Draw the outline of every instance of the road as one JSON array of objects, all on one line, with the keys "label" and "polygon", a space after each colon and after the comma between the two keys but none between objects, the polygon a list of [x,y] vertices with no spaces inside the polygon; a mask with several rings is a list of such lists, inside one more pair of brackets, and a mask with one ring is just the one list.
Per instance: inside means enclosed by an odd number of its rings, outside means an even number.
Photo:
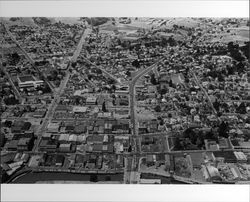
[{"label": "road", "polygon": [[85,57],[82,58],[86,61],[86,62],[99,69],[106,75],[110,78],[114,80],[118,83],[121,84],[121,82],[115,77],[104,69],[102,67],[98,66]]},{"label": "road", "polygon": [[11,38],[13,41],[22,52],[25,56],[27,60],[31,63],[32,67],[43,77],[43,79],[45,82],[49,87],[52,92],[54,88],[50,82],[44,74],[35,64],[35,62],[28,54],[24,49],[18,42],[14,36],[9,30],[7,25],[3,23],[4,26],[7,33]]},{"label": "road", "polygon": [[86,38],[92,31],[90,28],[86,28],[83,32],[81,37],[80,41],[79,41],[75,51],[71,59],[72,64],[74,62],[76,62],[76,61],[79,56],[81,51]]},{"label": "road", "polygon": [[3,70],[6,76],[7,76],[10,83],[12,87],[14,92],[20,103],[24,102],[23,101],[23,99],[21,95],[16,87],[13,82],[11,77],[8,72],[3,66],[2,68]]},{"label": "road", "polygon": [[[131,84],[130,82],[129,86],[130,114],[131,118],[132,136],[132,147],[133,152],[140,154],[141,152],[141,138],[138,138],[138,123],[136,119],[136,104],[135,93],[136,95],[135,88],[136,82],[144,75],[151,71],[151,70],[157,66],[157,64],[161,62],[164,58],[162,58],[154,64],[144,69],[140,72],[134,77],[132,79]],[[128,168],[131,170],[129,180],[130,178],[130,183],[134,183],[139,180],[137,172],[133,172],[138,168],[137,156],[133,154],[133,158],[131,168]]]},{"label": "road", "polygon": [[[42,136],[45,132],[47,127],[51,120],[52,120],[55,109],[60,100],[60,97],[64,91],[65,88],[71,75],[69,71],[67,71],[66,75],[63,80],[62,80],[59,88],[57,92],[55,92],[54,97],[54,98],[51,103],[41,126],[38,130],[37,135],[38,133],[38,138],[33,148],[33,151],[38,151],[39,145],[42,138]],[[69,65],[76,61],[80,53],[83,46],[83,44],[90,31],[89,29],[85,29],[83,33],[82,34],[81,38],[72,57],[69,62]]]},{"label": "road", "polygon": [[201,89],[207,98],[211,108],[212,108],[214,115],[216,115],[216,116],[220,121],[220,119],[217,115],[217,111],[216,111],[210,98],[207,92],[203,87],[201,84],[201,83],[197,77],[195,73],[195,72],[192,71],[193,78],[194,78],[196,83]]}]

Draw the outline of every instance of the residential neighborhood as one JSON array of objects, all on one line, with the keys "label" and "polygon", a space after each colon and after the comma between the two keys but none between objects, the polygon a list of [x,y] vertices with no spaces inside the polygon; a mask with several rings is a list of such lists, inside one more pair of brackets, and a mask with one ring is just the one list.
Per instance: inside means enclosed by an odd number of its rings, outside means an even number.
[{"label": "residential neighborhood", "polygon": [[[250,184],[250,92],[249,19],[239,18],[148,18],[144,17],[102,18],[49,18],[45,17],[21,18],[12,18],[0,18],[1,50],[0,86],[1,98],[1,183],[29,183],[52,180],[51,173],[55,175],[62,173],[70,175],[78,175],[84,177],[83,182],[131,184]],[[60,181],[66,181],[71,179],[62,175]],[[42,172],[46,178],[38,177]]]}]

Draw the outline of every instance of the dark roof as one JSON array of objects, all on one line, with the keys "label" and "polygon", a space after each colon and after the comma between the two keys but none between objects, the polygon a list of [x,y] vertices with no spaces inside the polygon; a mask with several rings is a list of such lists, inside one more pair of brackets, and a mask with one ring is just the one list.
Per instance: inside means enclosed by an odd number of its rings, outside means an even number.
[{"label": "dark roof", "polygon": [[73,125],[69,125],[65,127],[65,130],[68,131],[74,131],[75,127]]},{"label": "dark roof", "polygon": [[56,158],[56,163],[63,163],[65,158],[63,155],[57,155]]},{"label": "dark roof", "polygon": [[78,133],[82,133],[86,131],[86,126],[84,125],[76,125],[74,128],[74,132]]},{"label": "dark roof", "polygon": [[233,146],[240,146],[239,142],[237,142],[239,141],[235,139],[231,139],[231,142]]},{"label": "dark roof", "polygon": [[114,130],[120,130],[118,129],[123,130],[128,130],[129,128],[129,124],[115,124],[117,125],[113,125],[112,128]]},{"label": "dark roof", "polygon": [[215,157],[222,157],[226,160],[224,161],[229,163],[232,162],[236,162],[237,160],[236,156],[234,155],[233,151],[217,151],[213,152]]},{"label": "dark roof", "polygon": [[17,77],[19,78],[21,82],[34,81],[35,81],[34,77],[31,75],[26,75],[25,76],[21,76]]},{"label": "dark roof", "polygon": [[56,107],[56,111],[68,111],[69,109],[69,107],[65,105],[59,105]]},{"label": "dark roof", "polygon": [[104,138],[104,136],[102,135],[91,135],[93,136],[88,136],[87,139],[87,141],[95,141],[102,142]]},{"label": "dark roof", "polygon": [[17,147],[19,140],[13,140],[9,142],[8,148],[17,148]]},{"label": "dark roof", "polygon": [[93,151],[101,151],[99,152],[103,151],[103,145],[101,144],[94,144],[93,147]]},{"label": "dark roof", "polygon": [[31,123],[29,122],[25,122],[23,126],[22,125],[22,130],[26,131],[30,129],[31,125]]}]

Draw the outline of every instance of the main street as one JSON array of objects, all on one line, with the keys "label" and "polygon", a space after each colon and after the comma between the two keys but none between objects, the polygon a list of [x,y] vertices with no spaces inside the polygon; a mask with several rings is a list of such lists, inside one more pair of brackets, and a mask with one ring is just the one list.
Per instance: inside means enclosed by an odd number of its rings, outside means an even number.
[{"label": "main street", "polygon": [[[140,155],[141,151],[141,144],[140,140],[141,140],[138,136],[138,125],[136,113],[136,100],[135,96],[136,92],[135,91],[135,87],[137,82],[141,77],[149,72],[154,68],[156,67],[158,63],[159,63],[164,59],[162,58],[154,64],[144,69],[140,72],[134,77],[129,85],[129,87],[130,113],[132,132],[132,142],[131,142],[133,145],[132,149],[135,153]],[[132,171],[130,172],[128,172],[130,181],[130,183],[134,183],[138,180],[137,173],[135,173],[137,166],[138,168],[137,155],[133,155],[133,159],[132,161],[131,168],[127,168]]]},{"label": "main street", "polygon": [[[66,73],[66,75],[62,81],[59,88],[56,93],[55,91],[54,98],[51,103],[42,124],[37,132],[38,138],[33,149],[33,151],[38,151],[39,146],[42,136],[45,132],[47,127],[51,120],[52,120],[55,109],[60,100],[60,97],[64,91],[64,89],[65,89],[69,79],[70,79],[71,73],[70,75],[69,69]],[[80,53],[86,38],[91,31],[91,30],[87,28],[83,32],[80,40],[79,41],[75,51],[70,61],[69,62],[69,67],[71,66],[72,62],[75,62],[79,56]]]}]

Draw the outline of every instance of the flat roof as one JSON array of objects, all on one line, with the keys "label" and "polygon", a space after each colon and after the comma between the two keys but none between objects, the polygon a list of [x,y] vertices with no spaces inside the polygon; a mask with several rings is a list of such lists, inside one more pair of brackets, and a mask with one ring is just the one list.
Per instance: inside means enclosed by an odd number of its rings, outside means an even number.
[{"label": "flat roof", "polygon": [[19,80],[22,82],[35,81],[37,80],[31,75],[26,75],[24,76],[18,76]]}]

